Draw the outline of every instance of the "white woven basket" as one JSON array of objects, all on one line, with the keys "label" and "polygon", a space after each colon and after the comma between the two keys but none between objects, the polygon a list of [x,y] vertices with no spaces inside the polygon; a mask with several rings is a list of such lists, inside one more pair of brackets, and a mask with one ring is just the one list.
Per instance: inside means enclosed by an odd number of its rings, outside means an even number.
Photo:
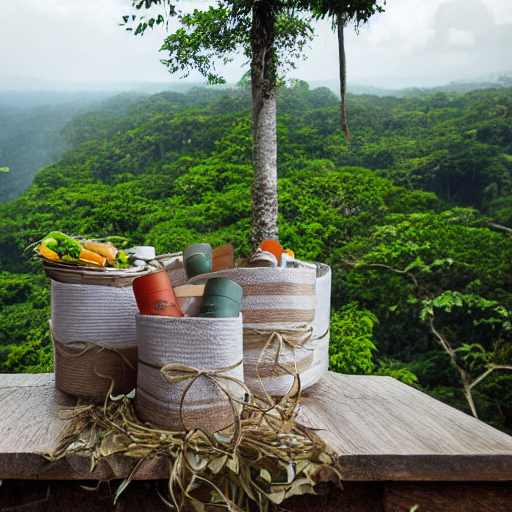
[{"label": "white woven basket", "polygon": [[77,341],[89,341],[98,345],[119,348],[137,345],[135,316],[138,310],[133,291],[132,286],[120,288],[104,286],[61,283],[51,280],[51,316],[53,328],[53,336],[62,343],[67,343]]},{"label": "white woven basket", "polygon": [[[55,361],[56,385],[60,390],[73,395],[102,400],[109,389],[113,378],[116,382],[115,393],[128,393],[134,388],[136,375],[136,351],[137,345],[135,315],[138,311],[132,287],[123,287],[77,284],[68,284],[51,280],[51,313],[52,335],[55,347]],[[97,348],[79,354],[92,344]]]},{"label": "white woven basket", "polygon": [[316,295],[316,305],[314,321],[312,322],[313,332],[312,340],[306,346],[313,350],[313,359],[311,364],[301,375],[302,388],[306,389],[317,383],[324,374],[328,371],[329,363],[330,320],[331,314],[331,292],[332,272],[330,266],[323,264],[317,264]]},{"label": "white woven basket", "polygon": [[244,377],[242,364],[243,352],[242,317],[234,318],[178,318],[141,315],[136,316],[139,360],[137,383],[136,404],[137,414],[143,419],[153,424],[175,431],[194,429],[201,429],[207,432],[218,431],[230,425],[234,420],[231,402],[210,377],[203,374],[198,376],[184,396],[187,386],[192,382],[192,378],[176,383],[169,383],[160,370],[168,365],[178,365],[204,372],[214,372],[220,369],[233,368],[218,374],[217,383],[241,400],[245,392],[242,387],[222,376],[227,376],[243,381]]}]

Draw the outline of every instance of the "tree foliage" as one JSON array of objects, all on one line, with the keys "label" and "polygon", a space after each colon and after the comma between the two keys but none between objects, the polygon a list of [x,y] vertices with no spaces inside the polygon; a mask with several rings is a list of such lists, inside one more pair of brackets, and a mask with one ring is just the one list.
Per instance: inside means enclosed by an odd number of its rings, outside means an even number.
[{"label": "tree foliage", "polygon": [[[511,304],[511,248],[508,232],[491,227],[502,217],[501,209],[483,215],[477,208],[478,188],[471,195],[459,194],[462,202],[440,200],[428,185],[403,173],[409,162],[443,145],[462,177],[472,178],[476,167],[465,167],[452,153],[470,126],[478,131],[505,100],[502,90],[476,91],[463,95],[426,95],[407,98],[348,97],[353,139],[349,142],[337,129],[338,101],[327,89],[310,90],[306,83],[298,81],[278,91],[279,224],[282,242],[302,259],[324,261],[333,267],[331,368],[344,372],[394,376],[468,412],[460,375],[430,327],[430,321],[452,348],[457,362],[473,383],[492,366],[512,365],[509,323]],[[252,150],[249,93],[244,87],[231,91],[194,90],[184,95],[164,93],[129,103],[121,112],[112,105],[123,104],[123,98],[108,101],[104,109],[78,115],[63,132],[76,146],[59,161],[41,170],[28,190],[18,199],[0,206],[0,371],[47,371],[51,366],[51,348],[47,322],[50,305],[49,285],[40,268],[23,249],[52,230],[91,236],[124,235],[132,245],[154,245],[159,253],[182,250],[189,242],[234,243],[238,257],[250,253]],[[498,367],[471,389],[478,416],[503,429],[511,428],[510,394],[512,378],[507,370]],[[489,179],[506,187],[508,177],[498,164],[512,152],[507,137],[497,145],[482,141],[487,155],[478,165],[483,189]],[[440,129],[449,123],[449,137]],[[464,191],[464,179],[456,185]]]}]

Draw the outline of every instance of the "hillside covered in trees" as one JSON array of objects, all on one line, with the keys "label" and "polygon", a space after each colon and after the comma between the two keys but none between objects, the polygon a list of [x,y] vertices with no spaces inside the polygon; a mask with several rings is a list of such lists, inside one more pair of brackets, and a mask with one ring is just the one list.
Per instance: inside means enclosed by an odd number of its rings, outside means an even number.
[{"label": "hillside covered in trees", "polygon": [[[278,91],[279,241],[302,259],[327,262],[334,270],[331,352],[331,370],[347,373],[390,375],[469,412],[461,381],[472,383],[493,365],[512,365],[510,334],[511,284],[511,229],[512,89],[475,90],[465,94],[438,92],[407,97],[348,96],[347,109],[352,139],[348,141],[339,129],[339,101],[328,88],[310,89],[303,81]],[[60,143],[72,149],[58,162],[39,170],[32,185],[16,200],[0,205],[0,366],[2,372],[51,371],[51,347],[48,330],[49,284],[40,266],[25,249],[52,230],[89,236],[124,235],[131,244],[153,244],[159,253],[181,250],[191,242],[233,243],[239,256],[250,252],[252,158],[249,91],[244,86],[233,90],[194,89],[184,94],[166,92],[136,101],[123,95],[107,100],[100,109],[75,116],[57,136]],[[512,372],[497,368],[471,388],[476,409],[480,418],[508,431],[512,430]]]}]

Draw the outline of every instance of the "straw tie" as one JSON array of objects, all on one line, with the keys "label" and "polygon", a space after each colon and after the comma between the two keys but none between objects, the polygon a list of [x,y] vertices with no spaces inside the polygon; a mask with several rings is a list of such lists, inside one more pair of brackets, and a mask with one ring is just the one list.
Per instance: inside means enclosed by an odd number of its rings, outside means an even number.
[{"label": "straw tie", "polygon": [[313,328],[311,324],[303,323],[305,324],[299,324],[294,327],[288,327],[283,329],[267,328],[243,326],[246,333],[253,333],[259,336],[267,338],[264,350],[270,345],[275,338],[278,342],[279,354],[284,344],[294,351],[297,348],[308,350],[312,350],[304,346],[311,338],[313,333]]},{"label": "straw tie", "polygon": [[224,373],[234,369],[243,364],[243,360],[229,367],[216,369],[199,369],[185,365],[173,364],[169,364],[162,367],[160,371],[163,376],[170,384],[174,384],[186,381],[190,381],[186,386],[182,394],[180,401],[180,418],[183,425],[187,431],[183,417],[183,406],[186,395],[190,389],[199,377],[208,377],[215,385],[219,389],[225,394],[233,410],[234,418],[238,416],[233,402],[242,403],[242,401],[233,396],[231,391],[221,384],[222,381],[230,381],[235,383],[243,388],[245,392],[252,396],[252,394],[245,384],[240,380],[228,375],[224,375]]},{"label": "straw tie", "polygon": [[[268,401],[273,405],[274,401],[268,393],[262,380],[261,367],[265,355],[276,343],[275,352],[274,365],[280,368],[290,375],[294,377],[294,382],[286,395],[295,393],[298,384],[300,394],[300,380],[298,377],[301,370],[297,369],[296,349],[303,349],[313,353],[315,349],[304,346],[313,339],[313,327],[310,323],[305,323],[280,329],[277,329],[273,326],[270,328],[253,327],[253,325],[248,325],[244,326],[244,341],[259,341],[264,340],[264,345],[257,360],[255,369],[257,378]],[[293,354],[293,362],[289,363],[285,363],[280,360],[285,346],[291,350]],[[326,336],[327,332],[319,337],[314,339],[320,339]],[[303,361],[309,366],[311,363],[309,355],[308,357],[309,362]]]},{"label": "straw tie", "polygon": [[[50,334],[55,351],[58,357],[54,363],[60,367],[59,378],[63,390],[67,391],[74,388],[74,384],[77,380],[84,379],[84,387],[81,391],[87,394],[87,392],[96,393],[98,386],[102,387],[102,385],[89,381],[88,364],[92,364],[91,369],[93,374],[110,382],[107,393],[101,393],[101,398],[106,401],[110,395],[114,390],[116,383],[116,377],[112,374],[106,374],[101,372],[98,366],[102,362],[99,358],[102,353],[106,356],[108,362],[107,366],[111,367],[113,373],[118,372],[111,366],[113,362],[112,357],[118,357],[120,364],[120,374],[117,375],[119,382],[124,383],[126,378],[130,379],[127,374],[131,371],[132,375],[136,375],[137,371],[136,365],[134,365],[129,356],[133,350],[129,348],[119,349],[107,346],[99,345],[89,341],[80,341],[78,340],[64,343],[56,339],[53,332],[53,326],[50,319]],[[66,365],[61,362],[66,360],[69,362],[73,360],[82,361],[80,365],[73,368],[73,373],[68,372],[64,374],[62,370]],[[94,358],[89,362],[85,362],[82,358],[88,354]]]},{"label": "straw tie", "polygon": [[[92,350],[98,349],[98,353],[105,351],[112,353],[114,353],[121,358],[122,362],[134,371],[138,371],[127,357],[118,349],[111,347],[99,345],[88,341],[75,341],[64,343],[58,341],[53,338],[56,350],[61,354],[70,357],[80,357]],[[104,375],[97,373],[98,376],[106,378],[111,378]],[[78,350],[82,349],[79,353],[70,349]]]}]

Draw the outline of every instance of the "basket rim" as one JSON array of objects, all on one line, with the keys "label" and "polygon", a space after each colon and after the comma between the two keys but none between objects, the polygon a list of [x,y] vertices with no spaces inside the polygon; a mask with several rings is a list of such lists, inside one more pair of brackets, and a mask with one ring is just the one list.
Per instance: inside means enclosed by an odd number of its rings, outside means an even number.
[{"label": "basket rim", "polygon": [[145,315],[140,313],[136,313],[136,318],[141,318],[141,320],[145,320],[150,318],[157,322],[166,323],[174,323],[195,322],[210,323],[214,321],[223,323],[228,322],[237,323],[242,320],[243,320],[242,313],[239,313],[238,317],[222,317],[218,318],[206,317],[172,317],[156,315]]}]

